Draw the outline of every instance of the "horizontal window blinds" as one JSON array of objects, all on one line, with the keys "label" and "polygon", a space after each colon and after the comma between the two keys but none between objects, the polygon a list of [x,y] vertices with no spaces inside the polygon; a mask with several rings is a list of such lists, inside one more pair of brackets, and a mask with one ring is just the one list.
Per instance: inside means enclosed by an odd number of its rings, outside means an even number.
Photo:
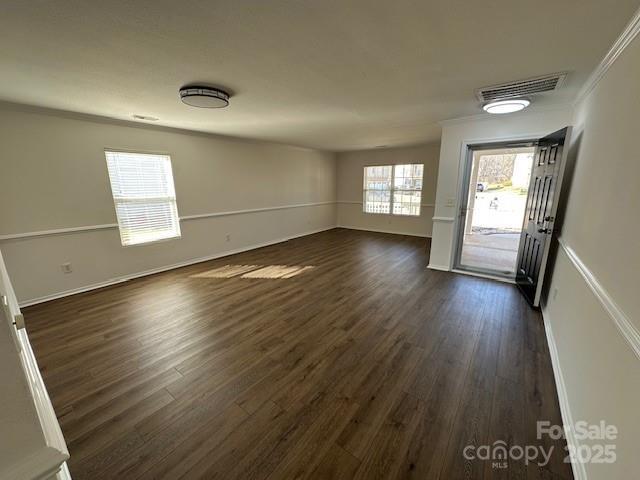
[{"label": "horizontal window blinds", "polygon": [[148,154],[107,151],[105,152],[122,245],[126,246],[151,242],[180,236],[180,229],[170,157],[166,155]]}]

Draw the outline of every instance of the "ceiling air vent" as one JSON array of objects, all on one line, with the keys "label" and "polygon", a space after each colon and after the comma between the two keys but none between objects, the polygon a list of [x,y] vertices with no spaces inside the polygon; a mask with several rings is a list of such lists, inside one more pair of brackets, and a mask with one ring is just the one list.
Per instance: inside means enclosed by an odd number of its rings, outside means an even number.
[{"label": "ceiling air vent", "polygon": [[496,85],[485,87],[477,90],[476,95],[480,101],[486,102],[517,97],[526,97],[541,93],[557,90],[561,86],[567,75],[566,72],[548,75]]}]

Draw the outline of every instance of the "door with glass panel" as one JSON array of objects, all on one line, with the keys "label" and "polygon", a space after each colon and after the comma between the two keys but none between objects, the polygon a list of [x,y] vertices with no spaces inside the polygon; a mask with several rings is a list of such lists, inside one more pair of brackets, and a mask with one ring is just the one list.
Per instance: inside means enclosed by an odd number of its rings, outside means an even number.
[{"label": "door with glass panel", "polygon": [[551,237],[557,229],[556,215],[564,171],[566,164],[567,150],[566,146],[570,140],[571,127],[566,127],[539,139],[537,144],[530,185],[530,193],[527,201],[526,212],[520,243],[517,266],[516,282],[526,299],[535,307],[539,306]]},{"label": "door with glass panel", "polygon": [[519,142],[521,143],[473,145],[469,146],[464,173],[464,186],[457,229],[458,237],[455,261],[454,265],[456,269],[514,279],[516,274],[516,262],[529,190],[532,164],[535,149],[534,142]]}]

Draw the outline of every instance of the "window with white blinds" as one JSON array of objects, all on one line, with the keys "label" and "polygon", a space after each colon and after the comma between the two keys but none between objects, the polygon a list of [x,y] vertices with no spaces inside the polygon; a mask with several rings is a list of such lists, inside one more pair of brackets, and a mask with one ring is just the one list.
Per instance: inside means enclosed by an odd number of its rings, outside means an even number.
[{"label": "window with white blinds", "polygon": [[105,152],[122,245],[126,246],[147,243],[181,236],[170,157],[166,155],[136,153],[112,151]]}]

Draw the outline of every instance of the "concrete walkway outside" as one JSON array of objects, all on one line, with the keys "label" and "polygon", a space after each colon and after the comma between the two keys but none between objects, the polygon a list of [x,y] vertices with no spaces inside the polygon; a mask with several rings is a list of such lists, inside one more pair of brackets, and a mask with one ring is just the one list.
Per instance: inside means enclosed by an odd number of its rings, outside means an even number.
[{"label": "concrete walkway outside", "polygon": [[518,247],[520,238],[520,234],[516,233],[502,234],[489,234],[473,233],[465,235],[462,251],[461,260],[461,265],[477,268],[496,270],[502,273],[509,274],[515,274]]}]

